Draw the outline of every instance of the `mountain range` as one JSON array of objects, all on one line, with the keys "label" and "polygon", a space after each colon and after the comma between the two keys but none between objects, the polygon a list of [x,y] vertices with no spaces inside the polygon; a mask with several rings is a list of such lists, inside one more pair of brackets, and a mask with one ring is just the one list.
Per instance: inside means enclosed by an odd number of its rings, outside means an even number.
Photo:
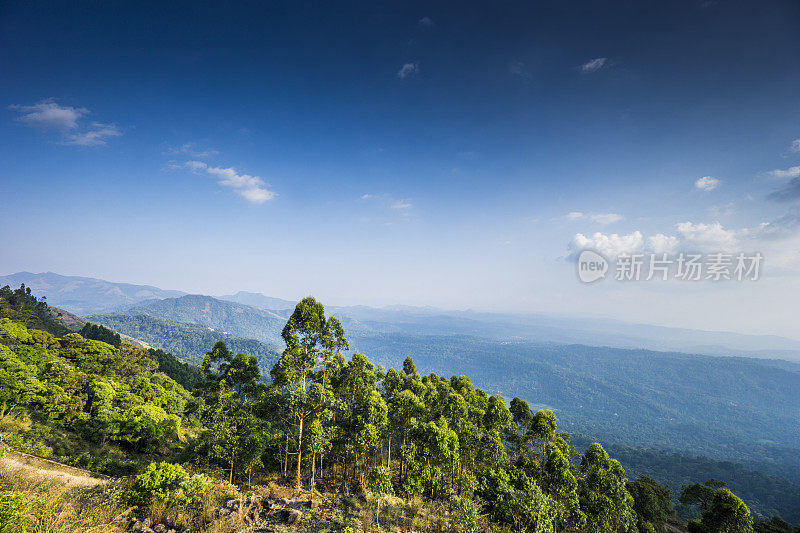
[{"label": "mountain range", "polygon": [[[421,373],[468,374],[486,393],[521,397],[536,407],[554,409],[562,426],[577,437],[631,448],[626,453],[638,473],[658,472],[678,487],[684,480],[703,481],[662,459],[661,449],[715,459],[700,461],[722,475],[733,460],[740,471],[759,471],[775,477],[762,483],[775,498],[800,484],[800,402],[796,393],[800,388],[800,342],[785,338],[669,328],[592,318],[449,311],[428,307],[326,306],[326,311],[341,318],[353,351],[358,350],[385,367],[399,367],[406,356],[412,356]],[[216,297],[53,274],[16,274],[0,278],[0,284],[28,284],[37,295],[47,295],[49,303],[103,325],[197,364],[217,340],[224,340],[231,350],[257,356],[263,375],[267,376],[283,346],[280,333],[296,302],[245,292]],[[789,516],[799,507],[793,498],[776,506]]]},{"label": "mountain range", "polygon": [[64,309],[77,315],[85,315],[113,310],[132,305],[145,300],[177,297],[186,294],[180,291],[160,289],[152,286],[110,282],[101,279],[75,276],[66,276],[50,272],[40,273],[19,272],[5,276],[0,276],[0,286],[7,285],[16,288],[23,283],[30,288],[37,297],[46,296],[48,304]]},{"label": "mountain range", "polygon": [[[673,351],[713,355],[742,356],[800,361],[800,341],[777,336],[708,331],[630,323],[602,318],[540,314],[489,313],[469,310],[457,311],[397,305],[379,308],[365,306],[327,307],[328,312],[340,317],[350,333],[364,335],[391,333],[442,335],[468,335],[504,341],[523,341]],[[132,307],[145,305],[147,315],[223,329],[231,334],[269,342],[280,342],[279,330],[296,302],[244,291],[217,297],[194,295],[150,286],[108,282],[100,279],[42,273],[21,272],[0,277],[0,285],[18,286],[24,282],[38,296],[46,295],[50,304],[82,316],[113,312],[135,312]],[[239,307],[223,306],[224,301]],[[155,300],[167,300],[160,304]]]}]

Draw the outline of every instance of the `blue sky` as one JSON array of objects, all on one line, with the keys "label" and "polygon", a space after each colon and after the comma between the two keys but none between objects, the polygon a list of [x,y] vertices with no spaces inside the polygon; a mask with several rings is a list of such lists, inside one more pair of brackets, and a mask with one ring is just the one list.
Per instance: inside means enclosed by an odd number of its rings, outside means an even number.
[{"label": "blue sky", "polygon": [[[330,303],[409,304],[496,310],[583,313],[670,325],[798,336],[793,316],[800,293],[800,235],[797,206],[800,172],[800,6],[795,2],[631,2],[341,3],[57,3],[5,2],[0,9],[0,176],[3,209],[1,271],[52,271],[213,294],[250,290],[292,299],[311,293]],[[764,277],[749,284],[613,283],[579,284],[569,257],[584,245],[608,254],[661,249],[666,242],[671,253],[681,250],[764,252]]]}]

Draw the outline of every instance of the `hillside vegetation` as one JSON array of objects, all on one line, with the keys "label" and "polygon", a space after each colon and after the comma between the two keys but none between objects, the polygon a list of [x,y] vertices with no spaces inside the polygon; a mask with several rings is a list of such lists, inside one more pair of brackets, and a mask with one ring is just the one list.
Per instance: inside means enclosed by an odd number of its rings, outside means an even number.
[{"label": "hillside vegetation", "polygon": [[270,369],[280,355],[279,348],[275,345],[231,335],[196,324],[191,324],[139,314],[132,315],[128,314],[114,313],[115,314],[92,315],[87,318],[92,321],[145,342],[152,346],[174,355],[188,362],[200,365],[205,352],[218,341],[223,341],[235,352],[247,353],[257,358],[262,369]]},{"label": "hillside vegetation", "polygon": [[126,315],[143,315],[185,323],[201,325],[234,336],[252,339],[267,343],[282,343],[280,332],[286,319],[272,312],[233,302],[220,300],[209,296],[197,295],[188,295],[177,298],[170,298],[142,303],[125,310]]},{"label": "hillside vegetation", "polygon": [[800,408],[800,365],[789,363],[778,365],[771,361],[572,345],[551,345],[526,342],[500,342],[474,337],[383,334],[378,336],[359,336],[351,339],[353,346],[371,354],[377,362],[385,364],[411,352],[420,368],[448,373],[466,372],[490,392],[524,398],[537,405],[552,408],[570,431],[625,445],[664,448],[755,465],[758,470],[771,465],[771,472],[800,483],[800,425],[796,422]]},{"label": "hillside vegetation", "polygon": [[130,473],[137,471],[139,454],[157,452],[167,454],[181,445],[196,422],[196,413],[200,404],[181,385],[157,370],[158,362],[148,351],[124,343],[119,349],[99,341],[88,340],[75,333],[69,333],[57,338],[43,331],[28,329],[7,319],[0,319],[0,397],[2,407],[0,422],[4,441],[19,450],[111,474]]},{"label": "hillside vegetation", "polygon": [[[509,403],[499,394],[486,394],[461,373],[448,378],[432,373],[422,376],[409,356],[398,370],[378,367],[357,351],[348,359],[350,344],[341,323],[312,298],[301,300],[281,331],[285,347],[270,371],[270,383],[263,379],[257,358],[232,351],[218,340],[196,370],[166,353],[121,343],[119,348],[71,332],[58,337],[6,319],[0,320],[0,428],[4,442],[19,450],[111,474],[134,476],[116,492],[114,507],[134,505],[173,523],[196,524],[197,530],[212,531],[221,515],[197,508],[198,497],[222,499],[246,486],[280,479],[312,497],[319,490],[331,495],[341,511],[319,517],[335,528],[353,527],[352,516],[358,517],[360,530],[588,532],[652,532],[683,527],[673,508],[673,492],[652,478],[629,479],[622,465],[598,443],[575,444],[550,409],[535,409],[516,396]],[[754,519],[747,505],[720,480],[681,487],[680,505],[697,519],[688,524],[689,531],[793,531],[777,519],[768,524]],[[187,383],[191,392],[159,369]],[[104,330],[89,328],[85,331],[109,336]]]}]

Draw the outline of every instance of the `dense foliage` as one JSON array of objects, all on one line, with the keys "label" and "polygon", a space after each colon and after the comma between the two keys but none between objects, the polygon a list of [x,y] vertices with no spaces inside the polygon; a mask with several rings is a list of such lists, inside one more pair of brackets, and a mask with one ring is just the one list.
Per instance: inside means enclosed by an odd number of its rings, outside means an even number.
[{"label": "dense foliage", "polygon": [[115,347],[119,348],[121,342],[121,338],[119,334],[101,325],[86,322],[79,332],[81,336],[87,339],[102,341]]},{"label": "dense foliage", "polygon": [[[718,461],[704,457],[646,448],[636,448],[614,443],[605,445],[609,453],[619,460],[629,474],[648,476],[658,480],[671,488],[674,494],[678,494],[683,485],[691,485],[709,479],[724,479],[729,487],[746,502],[755,515],[766,518],[778,515],[793,523],[800,523],[800,486],[781,477],[763,472],[775,467],[759,463],[751,464],[750,469],[741,464],[728,461]],[[699,511],[677,502],[676,508],[678,515],[688,519],[699,517]],[[572,442],[582,445],[588,445],[591,441],[581,436],[575,436]]]},{"label": "dense foliage", "polygon": [[171,354],[159,349],[151,349],[149,351],[150,355],[154,357],[158,363],[158,369],[179,383],[188,390],[192,390],[201,379],[201,375],[197,367],[183,361]]},{"label": "dense foliage", "polygon": [[0,288],[0,318],[9,318],[28,327],[46,331],[57,336],[62,335],[71,331],[62,322],[53,316],[46,302],[46,298],[37,299],[31,292],[30,288],[23,284],[18,288],[13,290],[7,285]]},{"label": "dense foliage", "polygon": [[202,361],[202,355],[219,340],[224,341],[235,353],[242,352],[254,356],[258,359],[262,369],[270,369],[279,356],[279,349],[274,345],[261,342],[257,340],[236,337],[219,330],[213,330],[201,325],[185,323],[139,314],[134,315],[114,313],[113,314],[93,315],[87,318],[92,321],[144,342],[155,348],[168,352],[185,361],[199,365]]},{"label": "dense foliage", "polygon": [[142,453],[168,453],[185,439],[186,426],[195,425],[199,401],[171,378],[157,371],[158,361],[147,351],[125,343],[118,349],[103,342],[86,339],[73,332],[58,338],[39,330],[30,330],[7,319],[0,319],[0,423],[4,432],[3,439],[16,448],[113,473],[129,472],[137,467],[132,458]]},{"label": "dense foliage", "polygon": [[267,343],[280,343],[282,340],[279,333],[286,319],[272,312],[204,295],[187,295],[177,298],[170,298],[142,302],[124,312],[133,315],[144,315],[169,320],[200,325],[238,337],[253,339]]}]

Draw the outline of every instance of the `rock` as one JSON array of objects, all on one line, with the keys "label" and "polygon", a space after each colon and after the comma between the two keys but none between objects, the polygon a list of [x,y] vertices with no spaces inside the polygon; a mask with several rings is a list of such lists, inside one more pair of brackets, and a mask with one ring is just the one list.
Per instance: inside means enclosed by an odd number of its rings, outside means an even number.
[{"label": "rock", "polygon": [[167,533],[168,528],[163,524],[159,523],[152,528],[154,532],[155,533]]},{"label": "rock", "polygon": [[287,524],[291,525],[300,519],[302,515],[300,511],[290,508],[283,508],[278,514],[279,519]]},{"label": "rock", "polygon": [[231,514],[231,509],[230,509],[226,507],[221,507],[218,511],[218,513],[220,518],[226,517]]},{"label": "rock", "polygon": [[147,527],[146,527],[142,529],[142,533],[154,533],[154,532],[151,528]]},{"label": "rock", "polygon": [[148,516],[148,518],[144,519],[142,523],[142,524],[144,528],[149,528],[151,524],[151,520]]},{"label": "rock", "polygon": [[251,505],[255,505],[260,504],[262,503],[263,499],[260,495],[256,494],[252,494],[249,499]]},{"label": "rock", "polygon": [[136,532],[136,533],[141,532],[144,527],[143,523],[138,520],[135,520],[131,527],[131,531]]},{"label": "rock", "polygon": [[225,507],[229,509],[233,509],[237,506],[239,502],[237,498],[233,497],[228,497],[223,504],[223,507]]},{"label": "rock", "polygon": [[289,511],[289,516],[286,523],[290,525],[296,522],[302,517],[302,513],[295,509],[293,509]]}]

